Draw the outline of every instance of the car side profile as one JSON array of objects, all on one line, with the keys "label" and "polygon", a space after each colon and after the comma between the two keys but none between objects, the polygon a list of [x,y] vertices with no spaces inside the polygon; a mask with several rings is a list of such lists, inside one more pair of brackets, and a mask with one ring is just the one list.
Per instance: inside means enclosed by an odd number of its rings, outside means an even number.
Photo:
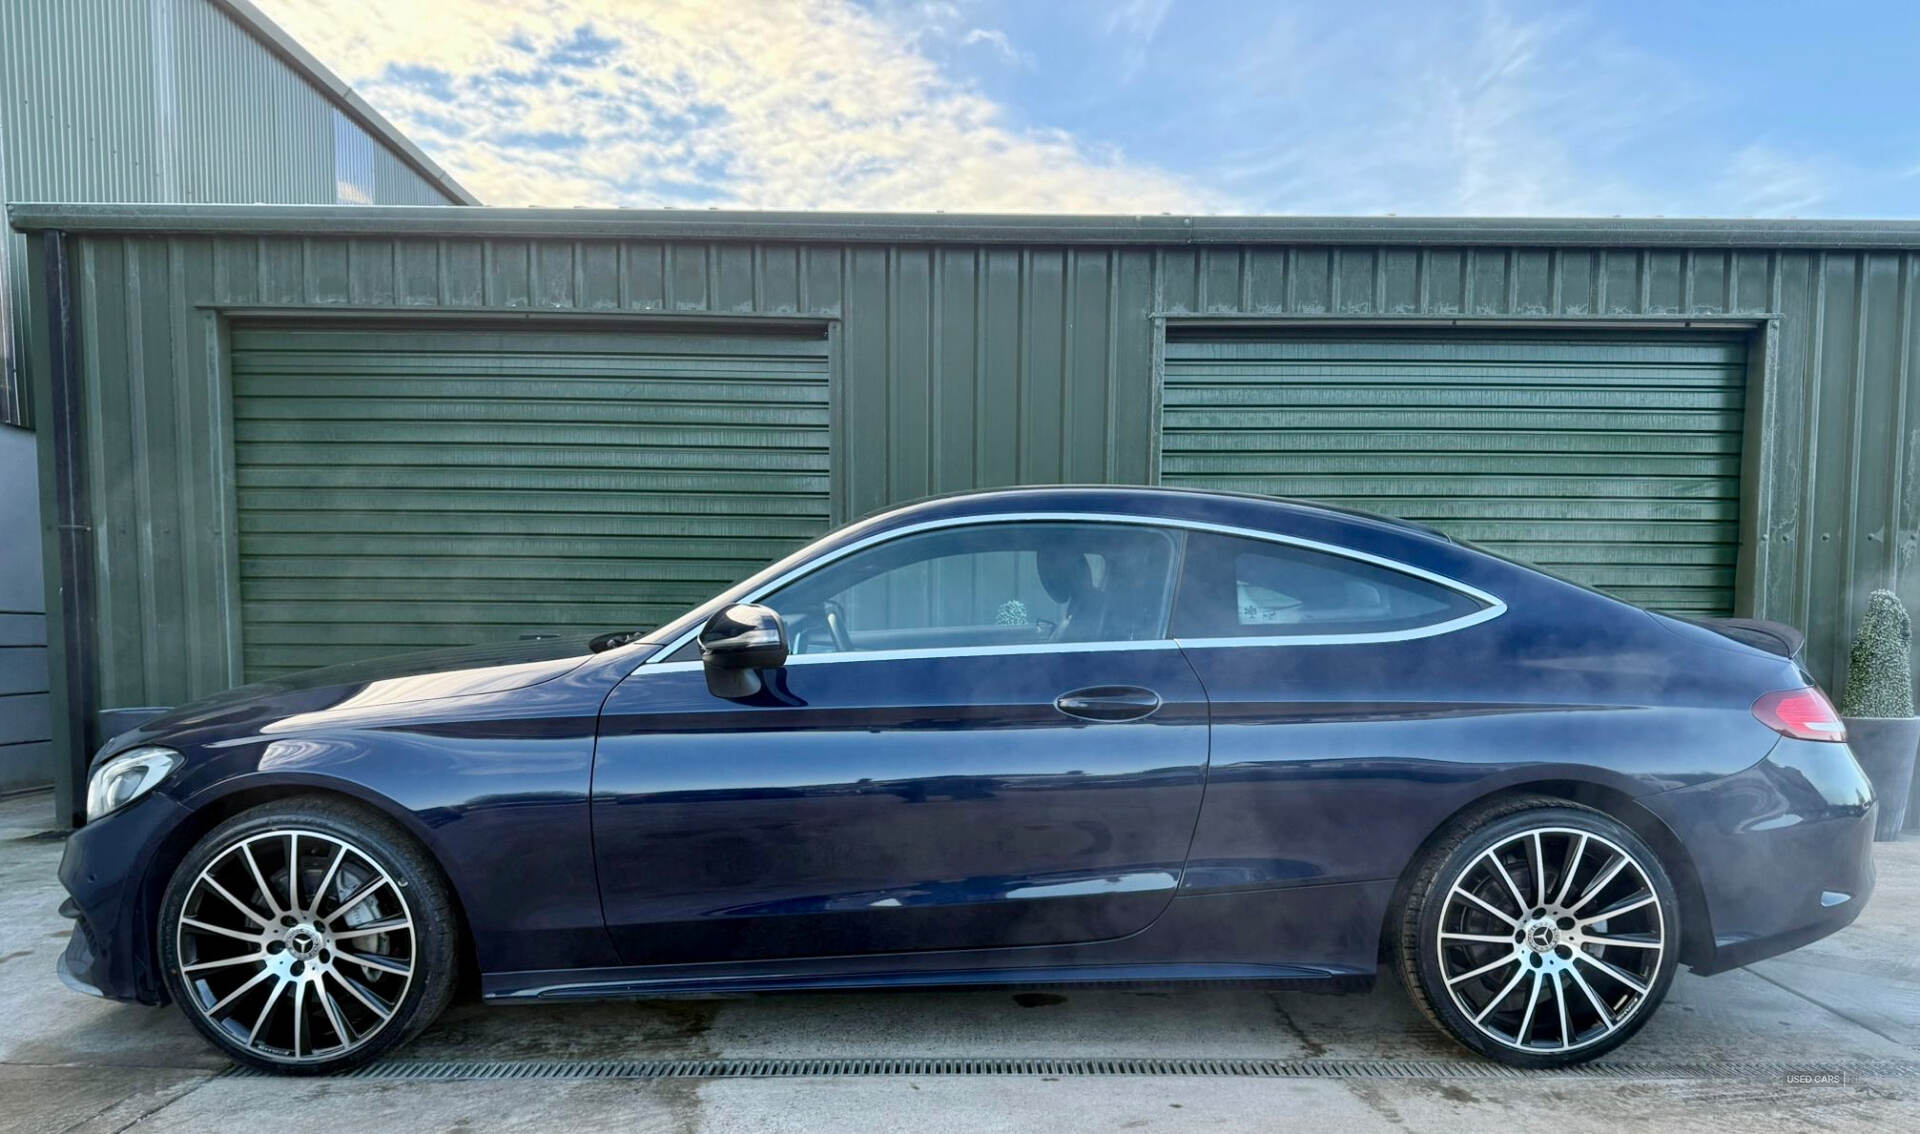
[{"label": "car side profile", "polygon": [[1660,616],[1406,523],[1269,498],[1147,488],[1054,487],[948,496],[893,510],[833,532],[656,630],[431,653],[323,669],[221,693],[114,738],[94,761],[85,826],[69,838],[61,872],[76,925],[59,972],[81,991],[148,1004],[175,1001],[204,1036],[237,1061],[290,1074],[341,1070],[387,1052],[430,1024],[470,965],[489,1001],[781,990],[1236,979],[1344,989],[1393,970],[1431,1021],[1464,1045],[1506,1064],[1549,1068],[1599,1056],[1645,1025],[1681,963],[1710,974],[1796,947],[1850,924],[1870,895],[1874,799],[1831,708],[1798,661],[1799,635],[1776,624]]}]

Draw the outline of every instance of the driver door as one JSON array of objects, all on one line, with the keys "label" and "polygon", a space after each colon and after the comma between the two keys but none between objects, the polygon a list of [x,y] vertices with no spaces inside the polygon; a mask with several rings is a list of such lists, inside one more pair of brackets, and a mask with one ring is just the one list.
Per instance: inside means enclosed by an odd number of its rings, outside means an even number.
[{"label": "driver door", "polygon": [[903,534],[808,571],[761,596],[788,624],[789,664],[763,673],[763,692],[736,702],[711,695],[694,647],[635,671],[604,706],[593,790],[595,846],[606,918],[628,963],[643,964],[1054,944],[1125,936],[1147,926],[1168,904],[1178,884],[1202,798],[1208,747],[1207,705],[1196,676],[1165,630],[1181,534],[1120,523],[993,522]]}]

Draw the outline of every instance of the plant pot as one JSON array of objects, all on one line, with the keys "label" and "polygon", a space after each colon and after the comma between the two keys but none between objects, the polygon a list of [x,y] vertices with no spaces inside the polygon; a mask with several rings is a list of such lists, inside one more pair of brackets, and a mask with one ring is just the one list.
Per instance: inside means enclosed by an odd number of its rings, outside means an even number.
[{"label": "plant pot", "polygon": [[1917,766],[1912,788],[1909,795],[1905,830],[1909,832],[1920,833],[1920,766]]},{"label": "plant pot", "polygon": [[1873,785],[1879,801],[1879,811],[1875,834],[1876,841],[1894,840],[1905,824],[1909,798],[1913,787],[1916,754],[1920,752],[1920,717],[1886,718],[1844,717],[1848,743],[1855,757]]}]

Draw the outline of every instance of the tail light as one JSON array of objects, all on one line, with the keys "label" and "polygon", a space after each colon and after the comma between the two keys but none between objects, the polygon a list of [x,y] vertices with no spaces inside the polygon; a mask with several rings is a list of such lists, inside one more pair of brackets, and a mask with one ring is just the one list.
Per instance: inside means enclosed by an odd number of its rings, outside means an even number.
[{"label": "tail light", "polygon": [[1838,742],[1846,740],[1846,729],[1829,700],[1818,689],[1812,687],[1766,693],[1752,705],[1753,715],[1763,724],[1784,736],[1805,740]]}]

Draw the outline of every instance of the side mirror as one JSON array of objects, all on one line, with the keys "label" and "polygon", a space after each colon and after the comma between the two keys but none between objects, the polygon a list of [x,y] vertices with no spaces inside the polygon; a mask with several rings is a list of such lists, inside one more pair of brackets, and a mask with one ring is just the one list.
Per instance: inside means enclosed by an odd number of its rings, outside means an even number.
[{"label": "side mirror", "polygon": [[784,665],[788,656],[788,644],[784,624],[778,613],[766,606],[743,603],[726,607],[711,617],[697,637],[709,689],[716,696],[729,699],[748,697],[760,691],[762,683],[757,671]]}]

